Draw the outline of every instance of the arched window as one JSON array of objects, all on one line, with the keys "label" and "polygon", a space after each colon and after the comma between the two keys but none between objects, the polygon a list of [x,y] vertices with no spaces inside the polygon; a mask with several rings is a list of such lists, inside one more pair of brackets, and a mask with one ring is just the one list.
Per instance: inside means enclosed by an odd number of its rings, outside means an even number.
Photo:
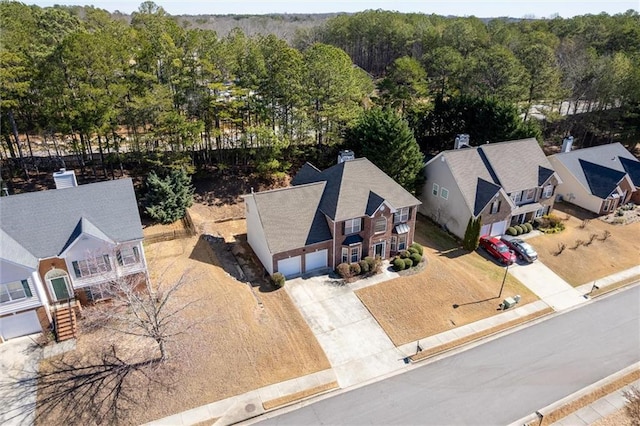
[{"label": "arched window", "polygon": [[48,283],[53,295],[56,300],[65,300],[71,298],[72,291],[70,291],[69,278],[67,272],[61,269],[54,268],[45,274],[45,279]]}]

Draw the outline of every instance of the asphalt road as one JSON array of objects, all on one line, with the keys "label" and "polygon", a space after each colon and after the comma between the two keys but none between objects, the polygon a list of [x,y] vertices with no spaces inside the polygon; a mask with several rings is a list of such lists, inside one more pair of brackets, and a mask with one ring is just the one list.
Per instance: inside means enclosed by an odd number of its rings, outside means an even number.
[{"label": "asphalt road", "polygon": [[331,397],[261,422],[266,425],[309,425],[314,424],[337,425],[389,424],[410,425],[502,425],[511,423],[545,406],[608,376],[640,360],[640,285],[605,298],[466,351],[379,382]]}]

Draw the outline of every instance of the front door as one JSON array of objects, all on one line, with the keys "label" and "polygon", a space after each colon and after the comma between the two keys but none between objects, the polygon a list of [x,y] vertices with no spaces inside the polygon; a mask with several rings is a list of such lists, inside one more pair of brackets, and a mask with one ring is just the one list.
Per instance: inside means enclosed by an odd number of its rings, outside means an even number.
[{"label": "front door", "polygon": [[376,243],[374,246],[374,256],[377,257],[384,258],[385,256],[385,244],[387,244],[383,241],[384,242]]},{"label": "front door", "polygon": [[60,300],[69,299],[70,297],[65,277],[55,278],[51,279],[51,284],[53,288],[56,300]]}]

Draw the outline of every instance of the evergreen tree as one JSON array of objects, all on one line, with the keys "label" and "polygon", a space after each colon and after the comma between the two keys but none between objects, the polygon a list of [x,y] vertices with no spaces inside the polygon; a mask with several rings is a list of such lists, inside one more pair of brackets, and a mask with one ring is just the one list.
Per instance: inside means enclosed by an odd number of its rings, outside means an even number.
[{"label": "evergreen tree", "polygon": [[184,169],[174,170],[165,178],[161,178],[153,171],[148,175],[147,182],[148,192],[145,199],[146,203],[145,211],[151,218],[161,223],[166,224],[172,223],[184,217],[186,213],[186,209],[192,205],[193,201],[193,188],[191,185],[191,180]]},{"label": "evergreen tree", "polygon": [[479,240],[481,229],[481,217],[476,218],[470,217],[466,228],[463,243],[463,248],[469,251],[473,251],[477,248],[479,244]]},{"label": "evergreen tree", "polygon": [[353,149],[358,157],[366,157],[373,163],[398,183],[411,192],[415,192],[422,181],[422,173],[424,158],[407,122],[390,109],[375,108],[365,112],[360,116],[355,125],[347,129],[345,136],[347,146]]},{"label": "evergreen tree", "polygon": [[465,231],[463,242],[463,248],[469,251],[472,251],[471,247],[472,233],[473,235],[474,225],[473,227],[474,223],[473,217],[470,217]]}]

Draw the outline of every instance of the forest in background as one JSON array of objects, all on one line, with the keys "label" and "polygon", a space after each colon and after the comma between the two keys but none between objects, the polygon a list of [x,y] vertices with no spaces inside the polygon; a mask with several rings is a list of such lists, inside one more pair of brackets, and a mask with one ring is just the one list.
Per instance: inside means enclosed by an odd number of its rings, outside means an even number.
[{"label": "forest in background", "polygon": [[[2,158],[11,173],[47,164],[59,168],[56,159],[72,153],[81,165],[106,170],[126,163],[185,164],[196,167],[245,165],[259,168],[266,174],[287,170],[302,154],[318,157],[317,163],[333,161],[333,154],[344,142],[344,135],[364,110],[376,105],[391,108],[408,121],[421,148],[427,154],[450,148],[456,133],[470,133],[472,144],[532,136],[559,143],[566,134],[573,134],[581,146],[618,141],[629,144],[637,142],[640,106],[640,16],[636,10],[613,16],[605,14],[537,20],[459,18],[371,10],[355,14],[237,17],[238,23],[246,19],[260,19],[265,30],[215,29],[215,17],[173,17],[152,2],[144,2],[130,17],[90,7],[40,7],[5,1],[0,3],[1,38],[0,63]],[[279,21],[301,22],[291,33],[279,34]]]}]

